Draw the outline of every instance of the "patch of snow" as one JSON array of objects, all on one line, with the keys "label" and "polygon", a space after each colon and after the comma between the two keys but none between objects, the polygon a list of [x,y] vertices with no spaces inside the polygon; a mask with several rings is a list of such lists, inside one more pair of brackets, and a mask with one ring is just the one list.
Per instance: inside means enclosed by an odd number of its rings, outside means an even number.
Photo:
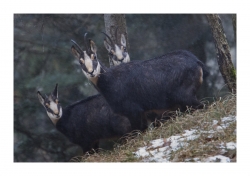
[{"label": "patch of snow", "polygon": [[220,154],[225,154],[227,151],[228,150],[222,149],[220,152]]},{"label": "patch of snow", "polygon": [[163,145],[164,141],[163,143],[163,139],[159,139],[151,141],[153,149],[154,148],[159,147]]},{"label": "patch of snow", "polygon": [[226,148],[230,150],[232,150],[236,149],[236,143],[232,142],[228,142],[230,143],[226,143]]},{"label": "patch of snow", "polygon": [[198,135],[193,135],[198,132],[196,131],[198,130],[185,130],[185,133],[183,134],[182,135],[186,137],[187,140],[193,140],[198,138],[200,136]]},{"label": "patch of snow", "polygon": [[194,157],[196,158],[188,158],[183,161],[185,162],[200,162],[200,158]]},{"label": "patch of snow", "polygon": [[[227,128],[232,122],[236,121],[236,117],[225,117],[221,119],[221,123],[218,125],[219,122],[217,120],[213,120],[212,125],[214,129],[214,130],[205,131],[192,129],[190,130],[185,130],[182,134],[173,136],[171,136],[168,138],[162,138],[150,141],[151,145],[147,146],[141,147],[135,152],[134,153],[137,158],[141,157],[143,162],[170,162],[171,153],[189,145],[188,141],[197,139],[200,135],[200,133],[203,133],[210,134],[209,136],[213,137],[213,134],[217,132],[224,132],[223,129]],[[231,142],[224,144],[222,143],[217,146],[218,149],[221,149],[220,153],[221,155],[212,156],[201,160],[199,157],[193,158],[185,159],[185,162],[191,162],[189,161],[200,162],[230,162],[230,158],[224,156],[221,154],[227,153],[227,149],[231,150],[236,149],[236,143],[232,142]],[[177,162],[178,160],[178,156],[175,156],[176,160]],[[235,132],[236,134],[236,129]]]},{"label": "patch of snow", "polygon": [[214,156],[203,159],[204,162],[220,162],[225,163],[226,162],[230,162],[230,158],[226,157],[222,155],[217,155],[215,156]]},{"label": "patch of snow", "polygon": [[215,125],[219,122],[217,120],[213,120],[213,125]]},{"label": "patch of snow", "polygon": [[223,134],[224,131],[222,126],[217,126],[216,129],[218,132],[222,132]]},{"label": "patch of snow", "polygon": [[[157,139],[150,142],[152,145],[139,148],[139,150],[135,152],[134,153],[136,157],[147,157],[149,158],[142,160],[145,161],[151,161],[164,162],[168,162],[171,152],[175,151],[181,148],[181,147],[188,146],[188,143],[185,141],[193,140],[199,137],[199,135],[195,135],[193,134],[197,132],[196,130],[186,130],[184,131],[186,132],[181,135],[172,136],[166,139]],[[165,159],[162,158],[164,157]]]},{"label": "patch of snow", "polygon": [[140,149],[136,152],[135,153],[136,156],[139,157],[144,157],[149,156],[149,154],[146,150],[146,147],[141,147],[143,148],[138,148]]},{"label": "patch of snow", "polygon": [[228,127],[231,123],[236,121],[236,116],[234,117],[225,117],[221,119],[222,123],[223,123],[225,124],[221,124],[222,128],[224,128],[224,129]]},{"label": "patch of snow", "polygon": [[231,122],[236,121],[236,116],[231,116],[227,117],[223,117],[221,120],[223,121],[221,122],[226,122],[230,121]]}]

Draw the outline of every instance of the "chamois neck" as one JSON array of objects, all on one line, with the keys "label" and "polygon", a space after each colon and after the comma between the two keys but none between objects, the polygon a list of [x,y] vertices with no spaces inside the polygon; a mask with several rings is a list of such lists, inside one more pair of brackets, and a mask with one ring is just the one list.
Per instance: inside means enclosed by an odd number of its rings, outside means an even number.
[{"label": "chamois neck", "polygon": [[56,126],[58,121],[59,121],[60,118],[55,119],[53,118],[54,119],[51,118],[52,123]]},{"label": "chamois neck", "polygon": [[98,74],[97,75],[93,77],[89,77],[89,80],[93,83],[96,88],[97,88],[97,83],[100,76],[100,75],[105,73],[109,68],[106,67],[103,63],[99,62],[98,63],[99,66],[97,66],[97,72]]},{"label": "chamois neck", "polygon": [[58,122],[62,117],[63,113],[62,108],[60,108],[59,113],[59,115],[57,116],[54,114],[47,111],[47,113],[50,119],[55,126],[56,126]]}]

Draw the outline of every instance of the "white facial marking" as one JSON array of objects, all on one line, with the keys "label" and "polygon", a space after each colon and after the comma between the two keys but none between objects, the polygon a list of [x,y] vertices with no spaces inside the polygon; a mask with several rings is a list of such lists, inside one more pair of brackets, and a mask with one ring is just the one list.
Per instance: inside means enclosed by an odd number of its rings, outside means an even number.
[{"label": "white facial marking", "polygon": [[60,119],[62,116],[62,109],[61,106],[59,112],[60,110],[59,115]]},{"label": "white facial marking", "polygon": [[92,75],[94,76],[92,76],[88,73],[86,73],[83,69],[82,71],[87,78],[88,79],[96,85],[96,81],[98,81],[96,79],[100,73],[101,69],[100,63],[98,62],[97,66]]},{"label": "white facial marking", "polygon": [[112,47],[108,44],[106,40],[104,40],[104,45],[105,47],[108,51],[109,53],[111,51]]},{"label": "white facial marking", "polygon": [[[60,105],[59,109],[58,111],[57,105],[56,103],[52,101],[51,103],[50,101],[50,106],[49,108],[54,112],[52,113],[51,113],[47,111],[47,114],[52,122],[54,123],[52,124],[56,125],[57,121],[62,117],[62,109]],[[55,115],[56,114],[57,114],[59,115]],[[58,113],[59,110],[59,114]]]},{"label": "white facial marking", "polygon": [[57,122],[60,118],[62,118],[60,117],[62,116],[58,117],[51,113],[47,112],[48,115],[50,119],[53,123],[55,126]]},{"label": "white facial marking", "polygon": [[85,65],[88,71],[88,72],[92,72],[93,70],[93,64],[91,59],[86,53],[86,51],[84,51]]},{"label": "white facial marking", "polygon": [[120,64],[121,62],[114,60],[113,61],[114,65],[116,66]]},{"label": "white facial marking", "polygon": [[126,56],[127,57],[125,57],[123,62],[126,63],[130,62],[130,58],[128,53]]},{"label": "white facial marking", "polygon": [[58,111],[58,107],[56,103],[52,101],[50,103],[50,109],[55,113],[53,114],[58,114],[59,112]]},{"label": "white facial marking", "polygon": [[122,33],[121,36],[121,44],[124,46],[126,46],[126,40],[124,35]]},{"label": "white facial marking", "polygon": [[121,60],[123,58],[122,51],[116,44],[115,46],[115,53],[117,57],[117,59]]},{"label": "white facial marking", "polygon": [[84,59],[82,58],[80,58],[81,63],[84,64]]}]

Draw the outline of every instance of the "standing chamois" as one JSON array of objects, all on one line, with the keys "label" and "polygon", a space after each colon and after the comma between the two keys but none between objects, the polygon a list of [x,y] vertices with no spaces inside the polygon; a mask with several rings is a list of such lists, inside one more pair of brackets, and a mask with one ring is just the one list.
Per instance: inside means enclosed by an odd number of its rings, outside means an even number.
[{"label": "standing chamois", "polygon": [[[120,43],[124,43],[123,44],[120,48],[120,45],[116,44],[113,43],[107,34],[104,33],[109,39],[112,44],[112,45],[116,47],[116,50],[119,54],[120,49],[123,49],[122,52],[123,56],[126,56],[126,59],[122,59],[122,61],[120,61],[116,60],[117,56],[117,52],[116,54],[110,45],[111,50],[114,54],[112,55],[111,60],[112,62],[116,63],[115,66],[116,66],[122,63],[126,63],[130,61],[129,56],[126,50],[123,48],[126,47],[126,41],[124,35],[122,38],[121,36],[121,41],[124,40],[124,41]],[[97,68],[102,68],[103,71],[108,70],[110,69],[108,68],[101,62],[100,61],[93,63],[89,60],[86,61],[86,62],[77,54],[81,51],[80,47],[75,41],[71,40],[80,50],[79,51],[74,53],[80,64],[83,63],[85,63],[88,67],[88,68],[92,68],[92,65],[93,64],[98,64]],[[148,126],[148,122],[146,118],[145,117],[140,115],[140,117],[138,118],[134,118],[134,121],[137,121],[133,123],[132,130],[139,130],[143,131],[146,130]],[[97,59],[97,56],[92,54],[90,49],[89,48],[88,52],[89,56],[90,54],[92,58],[91,58],[92,60]],[[91,74],[96,75],[96,72],[98,72],[98,70],[89,69],[88,72]],[[84,45],[87,49],[88,45],[85,41],[86,41],[87,32],[84,36]],[[88,73],[87,73],[83,71],[83,72],[87,78],[88,77]],[[107,41],[104,41],[104,45],[105,43],[108,45]],[[93,67],[97,67],[95,66],[93,66]],[[98,89],[97,86],[96,89]],[[87,69],[87,67],[85,68]],[[73,53],[73,50],[72,51]]]},{"label": "standing chamois", "polygon": [[185,111],[187,107],[197,108],[201,108],[204,106],[196,99],[196,93],[203,81],[203,74],[207,74],[204,64],[191,53],[184,50],[180,50],[174,51],[153,59],[142,61],[132,61],[125,64],[121,64],[116,67],[104,70],[101,66],[97,58],[97,49],[94,42],[90,39],[88,44],[85,39],[86,52],[84,51],[75,43],[71,48],[72,52],[79,60],[82,70],[85,75],[94,85],[107,101],[115,113],[127,116],[130,120],[132,127],[136,125],[134,120],[144,113],[150,111],[158,111],[171,109],[177,106],[181,111]]},{"label": "standing chamois", "polygon": [[121,115],[115,114],[113,112],[104,98],[100,94],[92,96],[77,102],[64,108],[62,108],[58,101],[58,94],[57,83],[54,90],[48,97],[43,97],[39,91],[37,93],[38,98],[40,102],[44,107],[49,117],[58,130],[68,138],[72,142],[76,144],[81,146],[83,153],[87,152],[91,153],[93,148],[97,152],[99,145],[99,140],[104,139],[117,138],[121,137],[127,133],[131,132],[131,126],[130,122],[127,117]]},{"label": "standing chamois", "polygon": [[[126,46],[126,40],[124,35],[122,33],[121,35],[121,39],[119,43],[118,36],[118,28],[117,26],[115,33],[115,44],[112,40],[106,33],[102,32],[107,38],[107,39],[104,39],[104,45],[108,52],[109,59],[111,63],[115,66],[119,65],[123,63],[127,63],[130,62],[130,57],[127,51]],[[157,113],[153,111],[150,111],[144,114],[146,119],[147,119],[148,123],[154,122],[156,118],[158,120],[162,119],[162,114],[164,113],[166,117],[166,110],[161,110],[163,111],[157,111]],[[85,36],[85,41],[86,39],[86,34]],[[108,38],[109,42],[107,41]],[[170,108],[169,111],[171,111]]]}]

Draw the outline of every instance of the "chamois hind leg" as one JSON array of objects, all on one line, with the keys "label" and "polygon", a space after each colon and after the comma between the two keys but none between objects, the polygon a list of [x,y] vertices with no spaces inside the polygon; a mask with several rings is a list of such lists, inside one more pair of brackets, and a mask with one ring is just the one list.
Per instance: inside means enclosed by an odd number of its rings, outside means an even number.
[{"label": "chamois hind leg", "polygon": [[116,116],[115,114],[115,118],[111,121],[110,122],[112,126],[113,132],[114,130],[114,136],[122,136],[126,134],[131,132],[132,130],[131,124],[128,118],[124,116],[120,115],[117,114]]},{"label": "chamois hind leg", "polygon": [[123,107],[125,107],[125,110],[123,112],[129,120],[131,124],[132,130],[138,130],[143,131],[147,129],[147,122],[143,108],[139,105],[135,103],[131,103],[130,101],[124,101],[123,103]]}]

